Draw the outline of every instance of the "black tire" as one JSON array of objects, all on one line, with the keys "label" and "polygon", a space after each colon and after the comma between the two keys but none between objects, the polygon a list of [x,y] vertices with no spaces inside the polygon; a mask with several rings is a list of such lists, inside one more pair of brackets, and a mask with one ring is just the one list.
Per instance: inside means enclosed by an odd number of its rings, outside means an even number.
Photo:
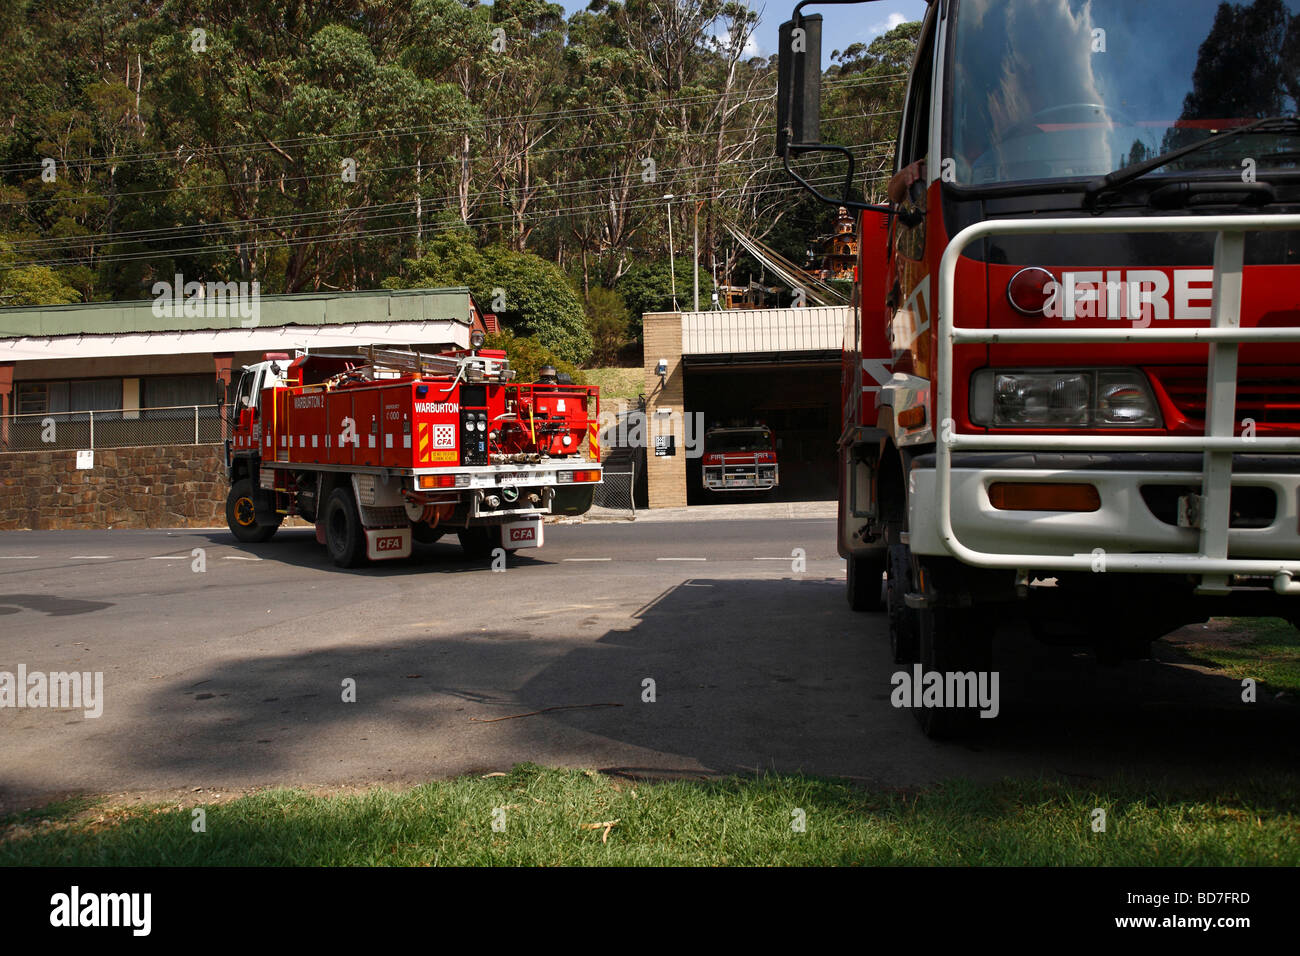
[{"label": "black tire", "polygon": [[858,612],[879,612],[885,608],[885,588],[882,578],[885,571],[887,552],[883,549],[878,552],[861,556],[850,555],[847,559],[846,588],[846,596],[851,609]]},{"label": "black tire", "polygon": [[[947,606],[941,603],[932,603],[917,612],[919,656],[923,673],[975,672],[977,676],[990,671],[992,662],[993,617],[987,608]],[[966,736],[976,730],[981,722],[979,709],[968,700],[963,708],[914,706],[914,713],[925,735],[933,739],[945,739]],[[951,580],[934,573],[934,569],[927,566],[925,576],[931,584],[938,585],[941,581],[951,589]],[[926,595],[934,602],[944,598],[936,586]]]},{"label": "black tire", "polygon": [[909,665],[919,659],[919,649],[917,611],[905,605],[905,596],[913,589],[912,558],[908,546],[898,543],[899,530],[894,528],[886,533],[887,543],[886,611],[888,615],[891,651],[895,663]]},{"label": "black tire", "polygon": [[473,526],[458,531],[458,537],[466,558],[473,560],[481,560],[490,557],[495,548],[500,547],[500,536],[497,526]]},{"label": "black tire", "polygon": [[248,478],[238,480],[232,485],[226,501],[226,519],[230,530],[239,541],[246,543],[261,543],[270,539],[278,529],[280,522],[268,525],[258,523],[256,519],[255,497],[258,491]]},{"label": "black tire", "polygon": [[336,566],[349,568],[356,567],[366,560],[366,540],[359,514],[351,494],[345,488],[334,488],[328,497],[322,514],[325,527],[325,544],[331,559]]},{"label": "black tire", "polygon": [[412,533],[415,541],[422,544],[432,544],[438,541],[445,533],[443,530],[431,528],[426,522],[415,522],[412,526]]}]

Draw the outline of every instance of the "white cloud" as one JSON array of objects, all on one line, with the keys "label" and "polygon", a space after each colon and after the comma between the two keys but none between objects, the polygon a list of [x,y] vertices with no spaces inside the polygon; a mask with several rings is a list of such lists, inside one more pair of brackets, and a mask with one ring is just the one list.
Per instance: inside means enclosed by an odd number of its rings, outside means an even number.
[{"label": "white cloud", "polygon": [[872,26],[867,33],[867,36],[874,37],[884,34],[910,20],[905,14],[898,12],[890,12],[885,20]]}]

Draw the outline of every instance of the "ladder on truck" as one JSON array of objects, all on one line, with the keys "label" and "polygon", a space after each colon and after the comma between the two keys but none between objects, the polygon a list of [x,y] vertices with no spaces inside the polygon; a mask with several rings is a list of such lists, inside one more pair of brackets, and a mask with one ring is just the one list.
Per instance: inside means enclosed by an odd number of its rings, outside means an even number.
[{"label": "ladder on truck", "polygon": [[472,383],[488,381],[507,382],[514,379],[516,373],[509,369],[509,360],[475,354],[460,356],[422,353],[412,350],[383,349],[370,346],[363,350],[363,354],[371,367],[377,371],[386,371],[456,378]]}]

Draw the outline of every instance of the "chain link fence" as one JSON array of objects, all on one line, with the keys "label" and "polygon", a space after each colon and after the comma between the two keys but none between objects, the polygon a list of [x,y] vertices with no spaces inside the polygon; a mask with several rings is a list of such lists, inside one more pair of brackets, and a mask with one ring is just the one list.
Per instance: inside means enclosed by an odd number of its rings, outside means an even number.
[{"label": "chain link fence", "polygon": [[6,452],[119,448],[138,446],[218,444],[227,435],[219,405],[193,405],[124,410],[41,413],[0,416],[0,451]]},{"label": "chain link fence", "polygon": [[616,448],[612,450],[603,463],[602,483],[595,488],[592,511],[596,516],[609,517],[635,517],[636,459],[631,449]]}]

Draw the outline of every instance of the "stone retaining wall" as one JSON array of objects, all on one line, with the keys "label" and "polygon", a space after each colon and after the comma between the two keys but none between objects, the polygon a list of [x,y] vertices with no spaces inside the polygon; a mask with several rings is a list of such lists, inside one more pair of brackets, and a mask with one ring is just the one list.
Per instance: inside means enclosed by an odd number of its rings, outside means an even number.
[{"label": "stone retaining wall", "polygon": [[75,451],[0,453],[0,530],[224,527],[227,486],[224,475],[223,454],[221,445],[179,445],[95,450],[93,469],[77,470]]}]

